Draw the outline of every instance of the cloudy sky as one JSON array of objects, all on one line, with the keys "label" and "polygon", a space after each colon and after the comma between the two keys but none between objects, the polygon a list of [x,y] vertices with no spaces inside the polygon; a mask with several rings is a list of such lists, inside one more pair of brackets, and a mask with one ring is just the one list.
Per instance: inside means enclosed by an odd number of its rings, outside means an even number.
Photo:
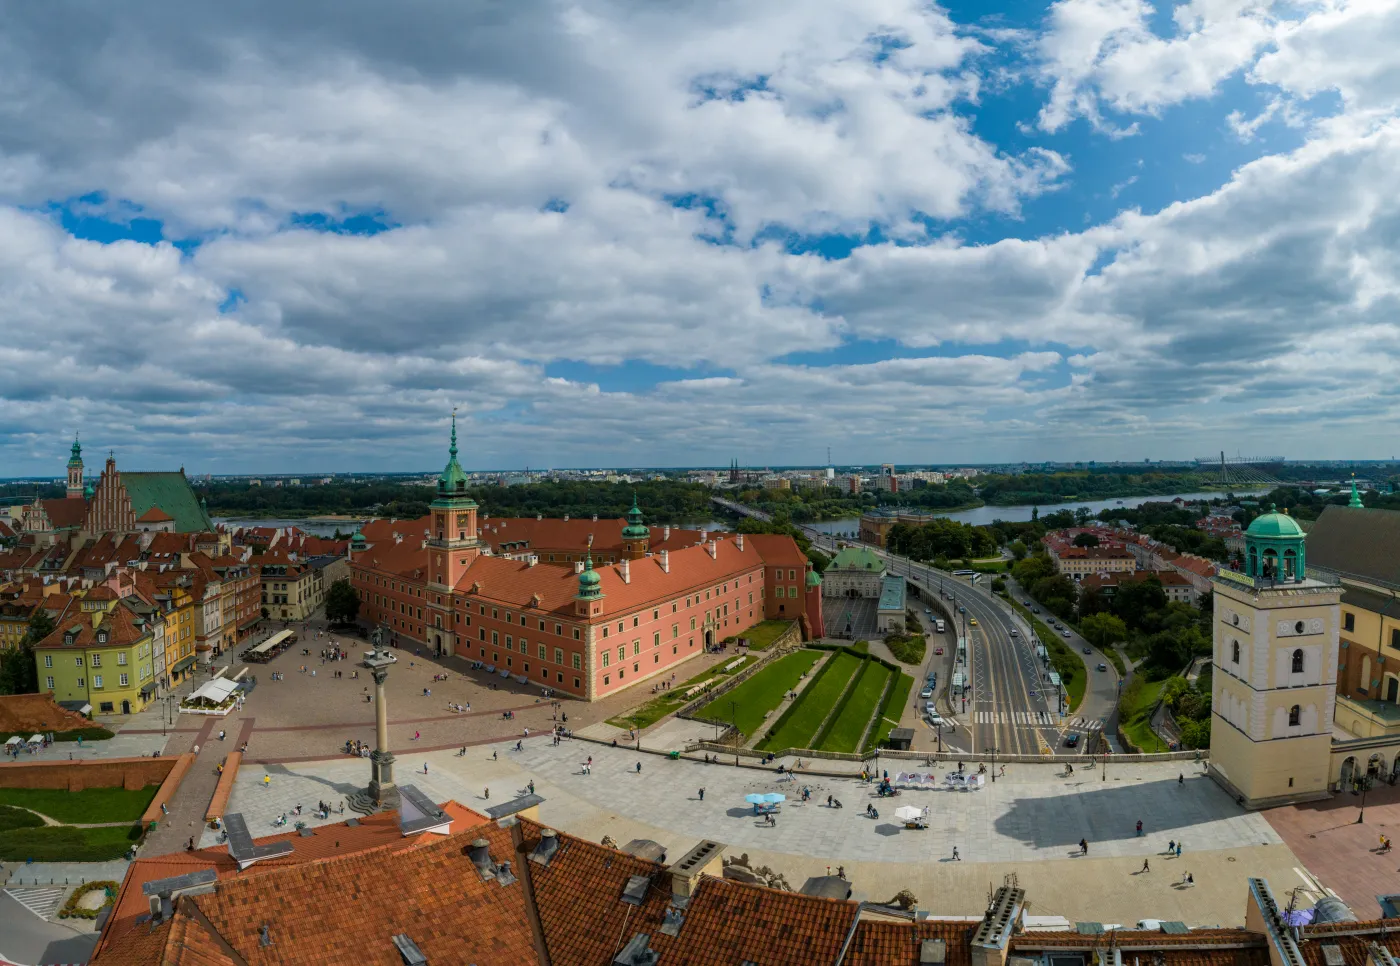
[{"label": "cloudy sky", "polygon": [[0,476],[59,473],[76,430],[94,463],[111,447],[123,466],[219,473],[433,468],[443,461],[448,413],[460,408],[468,467],[822,463],[943,462],[1246,455],[1381,458],[1395,453],[1400,266],[1400,0],[1057,0],[460,0],[57,1],[0,7]]}]

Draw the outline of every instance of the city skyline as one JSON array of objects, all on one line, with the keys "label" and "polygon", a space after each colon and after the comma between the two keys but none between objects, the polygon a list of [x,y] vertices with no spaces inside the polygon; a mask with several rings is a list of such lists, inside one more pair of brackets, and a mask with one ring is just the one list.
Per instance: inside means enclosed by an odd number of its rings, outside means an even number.
[{"label": "city skyline", "polygon": [[914,0],[695,5],[639,15],[603,0],[575,4],[429,5],[386,18],[373,4],[336,5],[333,16],[142,2],[92,11],[85,31],[66,30],[61,10],[28,4],[5,11],[0,76],[11,95],[0,146],[0,300],[8,334],[0,364],[0,463],[7,475],[46,474],[65,436],[119,441],[126,464],[269,473],[433,466],[448,411],[461,406],[465,465],[722,464],[737,451],[800,464],[830,445],[848,462],[1022,462],[1195,457],[1225,442],[1307,458],[1378,457],[1394,410],[1396,197],[1386,187],[1400,157],[1396,94],[1387,68],[1400,26],[1393,3],[1125,3],[1106,0],[932,5]]}]

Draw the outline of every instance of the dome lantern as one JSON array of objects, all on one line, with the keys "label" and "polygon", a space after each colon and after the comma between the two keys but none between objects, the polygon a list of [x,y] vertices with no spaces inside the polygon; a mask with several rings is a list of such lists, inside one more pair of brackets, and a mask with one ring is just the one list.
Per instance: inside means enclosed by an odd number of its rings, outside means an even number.
[{"label": "dome lantern", "polygon": [[1305,533],[1297,521],[1285,512],[1278,512],[1276,505],[1271,505],[1269,513],[1262,514],[1253,521],[1245,532],[1245,562],[1246,574],[1254,579],[1273,582],[1301,582],[1306,577],[1305,552]]}]

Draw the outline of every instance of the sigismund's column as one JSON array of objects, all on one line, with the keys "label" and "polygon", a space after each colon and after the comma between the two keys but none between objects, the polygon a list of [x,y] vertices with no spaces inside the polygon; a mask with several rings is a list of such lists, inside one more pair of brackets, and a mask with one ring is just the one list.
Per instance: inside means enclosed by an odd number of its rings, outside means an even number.
[{"label": "sigismund's column", "polygon": [[382,664],[376,659],[380,656],[376,652],[366,663],[375,682],[376,748],[371,754],[371,781],[368,788],[369,796],[378,808],[390,809],[398,807],[399,796],[394,782],[392,769],[395,757],[389,749],[385,687],[388,673],[387,662]]}]

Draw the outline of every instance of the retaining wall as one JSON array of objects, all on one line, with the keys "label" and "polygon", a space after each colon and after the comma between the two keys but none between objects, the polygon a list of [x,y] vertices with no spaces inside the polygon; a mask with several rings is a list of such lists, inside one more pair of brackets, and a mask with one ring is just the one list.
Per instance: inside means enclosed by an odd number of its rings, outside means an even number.
[{"label": "retaining wall", "polygon": [[178,757],[174,766],[166,777],[141,819],[142,825],[147,827],[153,821],[159,821],[163,815],[161,806],[169,803],[196,757],[194,753],[188,752]]},{"label": "retaining wall", "polygon": [[243,757],[242,752],[236,751],[229,754],[225,759],[224,766],[205,816],[206,821],[223,817]]},{"label": "retaining wall", "polygon": [[117,787],[134,790],[164,782],[180,761],[177,757],[98,759],[96,760],[55,761],[8,764],[0,767],[0,787],[43,789],[65,789],[69,791],[80,791],[86,788]]}]

